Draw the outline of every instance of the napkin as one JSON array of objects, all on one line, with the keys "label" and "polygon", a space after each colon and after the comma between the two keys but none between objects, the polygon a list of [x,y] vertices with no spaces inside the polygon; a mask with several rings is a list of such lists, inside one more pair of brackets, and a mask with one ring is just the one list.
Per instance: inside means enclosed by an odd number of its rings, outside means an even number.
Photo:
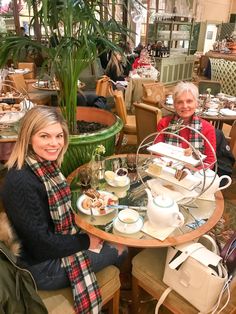
[{"label": "napkin", "polygon": [[151,225],[150,225],[149,221],[146,221],[143,226],[142,231],[147,234],[159,240],[163,241],[177,228],[175,227],[168,227],[161,229],[163,228],[155,228]]}]

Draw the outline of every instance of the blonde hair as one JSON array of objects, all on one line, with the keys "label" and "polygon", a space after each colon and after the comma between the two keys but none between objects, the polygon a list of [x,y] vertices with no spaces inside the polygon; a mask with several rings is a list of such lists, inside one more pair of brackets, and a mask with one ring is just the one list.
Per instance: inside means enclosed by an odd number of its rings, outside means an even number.
[{"label": "blonde hair", "polygon": [[27,155],[35,155],[31,147],[30,142],[33,135],[43,128],[53,124],[60,123],[63,131],[64,137],[64,146],[59,155],[56,162],[60,166],[63,160],[64,155],[67,149],[69,141],[69,133],[67,125],[60,111],[56,107],[40,106],[36,106],[28,111],[25,115],[21,121],[20,128],[18,134],[18,138],[15,145],[13,150],[6,165],[9,169],[15,167],[20,170],[23,166]]},{"label": "blonde hair", "polygon": [[121,53],[118,51],[113,51],[112,53],[109,61],[106,68],[105,73],[108,73],[109,75],[110,70],[114,64],[116,66],[117,76],[120,76],[124,74],[124,73],[121,63],[117,58],[117,55],[120,55],[121,57]]},{"label": "blonde hair", "polygon": [[185,82],[181,81],[176,85],[174,89],[173,97],[174,103],[176,99],[176,98],[184,92],[188,92],[192,94],[195,100],[198,102],[199,93],[198,90],[197,86],[190,82]]}]

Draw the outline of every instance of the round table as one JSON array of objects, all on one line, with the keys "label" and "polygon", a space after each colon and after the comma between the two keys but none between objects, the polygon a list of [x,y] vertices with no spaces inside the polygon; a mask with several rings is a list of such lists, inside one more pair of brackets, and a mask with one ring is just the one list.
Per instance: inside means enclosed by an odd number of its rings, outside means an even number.
[{"label": "round table", "polygon": [[[236,113],[235,116],[229,116],[223,115],[219,113],[218,115],[214,116],[208,115],[203,112],[202,112],[198,114],[200,115],[199,116],[204,119],[208,121],[211,121],[214,126],[219,129],[222,129],[223,123],[230,123],[230,124],[234,122],[236,118]],[[175,113],[175,109],[173,105],[168,105],[163,103],[162,105],[162,109],[163,108],[171,113]]]},{"label": "round table", "polygon": [[[139,232],[137,237],[124,234],[114,233],[110,231],[105,231],[98,221],[98,225],[90,220],[91,217],[82,213],[78,210],[75,216],[75,220],[78,226],[85,231],[110,242],[122,244],[132,247],[164,247],[184,243],[195,239],[206,233],[215,226],[223,214],[224,206],[224,201],[221,192],[217,192],[215,195],[215,201],[201,200],[197,198],[196,203],[198,207],[194,212],[194,218],[192,213],[185,216],[186,224],[182,227],[175,230],[172,234],[162,241],[152,237],[142,232]],[[127,193],[127,195],[119,199],[119,204],[136,205],[140,204],[145,206],[146,202],[146,194],[144,185],[140,182],[138,177],[133,173],[129,173],[131,180],[130,186],[123,188]],[[77,198],[81,195],[81,191],[78,185],[77,178],[77,172],[83,165],[71,173],[68,177],[67,181],[71,185],[72,195],[72,203],[74,210]],[[106,160],[106,169],[122,167],[127,167],[126,162],[126,155],[114,155]],[[189,219],[195,218],[198,211],[204,216],[205,214],[205,223],[193,230],[187,227],[187,223]],[[114,192],[116,188],[112,188],[106,184],[105,180],[101,178],[99,189],[107,190]],[[148,159],[146,158],[154,158],[150,155],[140,155],[140,163]],[[110,216],[111,223],[117,212],[111,218]]]}]

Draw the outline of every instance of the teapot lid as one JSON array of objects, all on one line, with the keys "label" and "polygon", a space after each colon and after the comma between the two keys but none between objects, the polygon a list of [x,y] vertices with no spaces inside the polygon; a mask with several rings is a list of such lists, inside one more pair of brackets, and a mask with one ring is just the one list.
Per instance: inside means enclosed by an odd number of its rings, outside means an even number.
[{"label": "teapot lid", "polygon": [[167,196],[163,195],[158,195],[158,196],[154,198],[154,202],[157,206],[165,208],[170,207],[174,205],[174,200],[171,198]]}]

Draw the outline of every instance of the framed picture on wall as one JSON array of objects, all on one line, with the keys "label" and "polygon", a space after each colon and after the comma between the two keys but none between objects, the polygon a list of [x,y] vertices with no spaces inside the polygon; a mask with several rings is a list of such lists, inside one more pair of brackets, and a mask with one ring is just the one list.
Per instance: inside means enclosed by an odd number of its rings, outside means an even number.
[{"label": "framed picture on wall", "polygon": [[213,38],[213,31],[207,31],[207,34],[206,38],[210,40],[214,39]]}]

